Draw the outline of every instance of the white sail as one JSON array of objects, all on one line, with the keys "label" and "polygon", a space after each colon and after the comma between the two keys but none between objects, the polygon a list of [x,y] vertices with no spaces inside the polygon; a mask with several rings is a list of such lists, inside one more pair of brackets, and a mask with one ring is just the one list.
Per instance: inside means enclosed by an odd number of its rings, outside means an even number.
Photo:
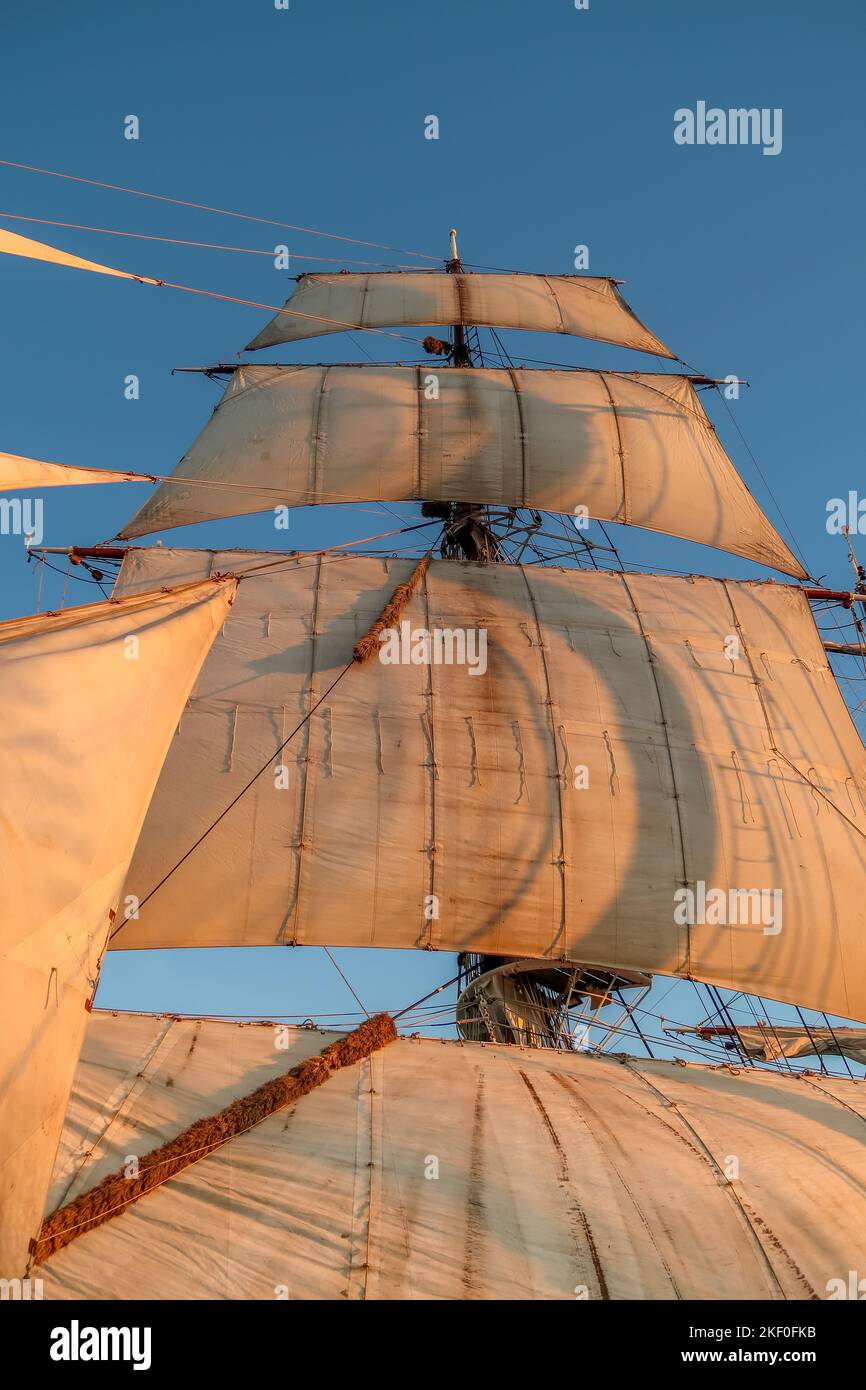
[{"label": "white sail", "polygon": [[[825,1298],[843,1282],[866,1237],[866,1211],[861,1162],[866,1087],[823,1076],[819,1088],[774,1073],[652,1061],[408,1038],[331,1077],[322,1087],[201,1160],[105,1224],[78,1238],[39,1267],[46,1299],[293,1299],[637,1299],[768,1300]],[[62,1204],[205,1116],[321,1050],[336,1035],[257,1024],[99,1013],[91,1017],[47,1209]],[[739,1170],[732,1180],[730,1155],[740,1156]]]},{"label": "white sail", "polygon": [[198,583],[156,595],[138,596],[0,624],[0,687],[4,696],[0,729],[0,883],[0,1018],[0,1278],[20,1278],[27,1262],[29,1241],[37,1234],[69,1091],[106,940],[138,833],[183,705],[235,593],[236,581]]},{"label": "white sail", "polygon": [[177,467],[178,481],[164,482],[121,532],[124,537],[287,505],[291,506],[367,500],[450,500],[536,508],[632,524],[714,546],[802,578],[803,569],[746,488],[719,441],[689,378],[676,375],[372,366],[244,366],[235,372],[212,418]]},{"label": "white sail", "polygon": [[413,561],[142,549],[128,552],[116,591],[122,595],[231,570],[247,572],[225,638],[205,665],[157,789],[125,889],[142,898],[264,764],[269,769],[113,943],[120,948],[298,943],[470,950],[509,956],[550,957],[689,977],[866,1019],[866,753],[842,700],[803,591],[786,585],[436,561],[403,616],[409,631],[451,632],[448,647],[465,664],[419,664],[397,641],[397,663],[353,667],[279,757],[275,752],[351,659],[352,649],[414,567]]},{"label": "white sail", "polygon": [[493,274],[431,272],[316,273],[300,275],[296,290],[279,312],[251,342],[248,351],[353,328],[410,325],[442,325],[471,324],[568,334],[616,344],[670,358],[675,355],[641,322],[626,303],[613,279],[580,275]]},{"label": "white sail", "polygon": [[40,490],[45,487],[123,482],[128,481],[148,481],[147,477],[135,473],[60,464],[0,452],[0,493],[23,489]]},{"label": "white sail", "polygon": [[48,262],[68,267],[81,269],[106,275],[134,280],[147,284],[158,285],[159,281],[149,277],[137,275],[78,257],[42,242],[15,233],[0,226],[0,253]]}]

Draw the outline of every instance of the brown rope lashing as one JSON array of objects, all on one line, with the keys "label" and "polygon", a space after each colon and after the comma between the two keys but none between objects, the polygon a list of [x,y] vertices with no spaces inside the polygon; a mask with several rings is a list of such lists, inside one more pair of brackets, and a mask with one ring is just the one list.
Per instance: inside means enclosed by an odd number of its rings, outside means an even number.
[{"label": "brown rope lashing", "polygon": [[333,1072],[357,1062],[392,1042],[398,1033],[392,1017],[385,1013],[371,1017],[350,1033],[283,1075],[277,1076],[216,1114],[200,1119],[171,1140],[141,1158],[138,1177],[128,1178],[122,1170],[109,1175],[98,1185],[55,1211],[45,1220],[33,1248],[35,1263],[42,1263],[77,1237],[122,1213],[132,1202],[152,1191],[201,1158],[322,1084]]},{"label": "brown rope lashing", "polygon": [[386,629],[394,627],[420,584],[429,567],[432,552],[428,552],[420,561],[409,579],[395,588],[391,599],[380,616],[367,632],[355,645],[353,651],[354,661],[358,664],[364,664],[380,650],[379,635]]}]

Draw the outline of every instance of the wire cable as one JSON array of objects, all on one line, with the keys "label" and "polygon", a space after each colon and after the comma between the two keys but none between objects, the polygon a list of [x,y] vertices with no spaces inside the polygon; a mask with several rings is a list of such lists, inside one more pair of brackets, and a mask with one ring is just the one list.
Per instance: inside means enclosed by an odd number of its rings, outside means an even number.
[{"label": "wire cable", "polygon": [[435,262],[441,264],[444,258],[438,256],[338,234],[262,217],[141,190],[104,181],[97,180],[9,160],[0,159],[0,166],[38,173],[101,188],[124,193],[235,218],[278,227],[311,235],[389,251]]}]

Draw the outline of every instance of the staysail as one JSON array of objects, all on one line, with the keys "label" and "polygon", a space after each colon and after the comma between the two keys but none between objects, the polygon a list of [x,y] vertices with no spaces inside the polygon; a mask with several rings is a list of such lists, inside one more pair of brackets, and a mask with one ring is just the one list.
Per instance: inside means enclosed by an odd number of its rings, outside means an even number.
[{"label": "staysail", "polygon": [[123,482],[128,481],[147,481],[146,476],[129,472],[66,465],[0,452],[0,493],[23,489],[40,490],[45,487]]},{"label": "staysail", "polygon": [[159,285],[159,281],[149,277],[137,275],[78,257],[42,242],[20,235],[8,230],[4,227],[0,227],[0,254],[8,254],[25,258],[39,260],[68,267],[86,270],[110,276],[125,278],[152,285]]},{"label": "staysail", "polygon": [[185,700],[233,599],[236,580],[198,582],[155,595],[135,596],[0,624],[0,670],[4,707],[0,739],[0,879],[3,889],[0,917],[0,1206],[0,1278],[21,1277],[27,1262],[29,1241],[37,1234],[69,1092],[105,944],[137,836]]},{"label": "staysail", "polygon": [[675,355],[637,318],[620,293],[613,279],[593,276],[421,271],[319,274],[302,274],[296,289],[283,308],[248,346],[250,351],[351,328],[409,325],[444,325],[469,324],[565,334],[598,340],[671,358]]},{"label": "staysail", "polygon": [[177,467],[178,481],[165,481],[120,533],[126,538],[187,524],[286,506],[370,500],[450,500],[541,509],[632,524],[714,546],[802,578],[803,569],[746,488],[719,441],[690,379],[681,375],[372,366],[244,366],[235,371],[211,419]]},{"label": "staysail", "polygon": [[[126,893],[144,898],[271,756],[276,761],[112,943],[119,948],[310,943],[479,951],[502,956],[550,957],[693,978],[866,1019],[866,753],[838,691],[804,592],[785,585],[442,561],[432,563],[385,661],[350,669],[316,714],[302,722],[415,563],[408,560],[142,549],[127,553],[116,592],[124,595],[233,569],[247,574],[222,641],[206,662],[165,767],[127,880]],[[442,634],[438,660],[422,632]],[[278,760],[274,750],[302,724]]]}]

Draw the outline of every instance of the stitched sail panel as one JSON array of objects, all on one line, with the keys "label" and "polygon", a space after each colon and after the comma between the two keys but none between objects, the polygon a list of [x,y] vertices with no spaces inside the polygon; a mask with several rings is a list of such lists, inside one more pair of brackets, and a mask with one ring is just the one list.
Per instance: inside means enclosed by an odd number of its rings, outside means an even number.
[{"label": "stitched sail panel", "polygon": [[541,509],[628,523],[719,548],[801,578],[804,570],[748,491],[718,439],[689,378],[677,375],[373,366],[245,366],[235,372],[213,416],[176,468],[177,480],[164,482],[121,532],[125,537],[272,508],[370,500],[450,500]]},{"label": "stitched sail panel", "polygon": [[351,328],[411,325],[454,325],[459,323],[569,334],[611,343],[671,358],[675,355],[635,316],[612,279],[580,275],[488,274],[428,272],[377,272],[337,274],[303,274],[285,306],[248,346],[253,350]]},{"label": "stitched sail panel", "polygon": [[[504,956],[554,957],[696,978],[861,1019],[866,1009],[866,756],[826,660],[807,599],[794,586],[434,561],[403,614],[389,655],[350,670],[320,710],[302,722],[416,562],[362,557],[131,550],[117,586],[120,595],[225,571],[246,571],[233,612],[205,664],[166,763],[124,890],[143,898],[269,757],[274,764],[113,943],[121,948],[298,943],[481,951]],[[422,634],[443,634],[441,662]],[[458,660],[448,663],[444,633],[451,633]],[[277,759],[275,749],[298,724],[301,729]]]}]

